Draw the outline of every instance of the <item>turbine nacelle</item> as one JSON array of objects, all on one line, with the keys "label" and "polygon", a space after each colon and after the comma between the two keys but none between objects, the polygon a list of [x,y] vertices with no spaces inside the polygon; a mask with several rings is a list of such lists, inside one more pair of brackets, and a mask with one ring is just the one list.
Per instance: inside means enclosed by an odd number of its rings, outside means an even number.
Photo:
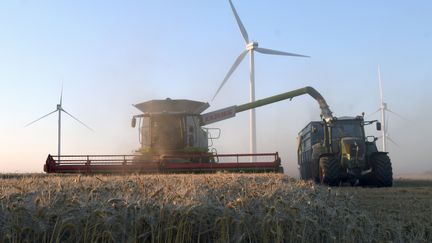
[{"label": "turbine nacelle", "polygon": [[252,42],[246,45],[246,50],[251,51],[249,50],[253,50],[258,47],[258,42]]}]

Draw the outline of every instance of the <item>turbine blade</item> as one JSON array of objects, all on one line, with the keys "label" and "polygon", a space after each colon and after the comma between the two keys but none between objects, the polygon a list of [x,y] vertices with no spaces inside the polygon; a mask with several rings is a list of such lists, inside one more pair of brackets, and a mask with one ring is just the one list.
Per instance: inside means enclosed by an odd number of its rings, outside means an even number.
[{"label": "turbine blade", "polygon": [[247,45],[249,42],[249,40],[247,32],[239,16],[238,15],[236,10],[231,0],[229,0],[230,5],[237,22],[238,25],[241,32],[241,34],[244,39]]},{"label": "turbine blade", "polygon": [[289,56],[306,57],[311,57],[309,56],[299,54],[291,53],[280,51],[258,47],[253,49],[256,51],[264,54],[277,55]]},{"label": "turbine blade", "polygon": [[62,83],[61,89],[60,102],[60,106],[62,106],[62,101],[63,87],[63,81]]},{"label": "turbine blade", "polygon": [[72,115],[65,110],[63,109],[61,110],[70,116],[78,122],[80,123],[87,128],[92,131],[95,131],[90,127],[88,126],[84,123]]},{"label": "turbine blade", "polygon": [[388,112],[393,114],[406,121],[408,121],[408,119],[397,113],[396,113],[393,111],[387,108],[386,111],[388,111]]},{"label": "turbine blade", "polygon": [[212,99],[213,101],[221,89],[224,85],[235,70],[244,58],[248,51],[249,50],[244,50],[237,58],[232,66],[226,75],[218,89]]},{"label": "turbine blade", "polygon": [[380,67],[378,64],[378,70],[377,68],[378,76],[379,86],[380,90],[380,94],[381,104],[383,104],[383,90],[381,76]]},{"label": "turbine blade", "polygon": [[44,118],[58,111],[58,109],[57,109],[53,111],[35,120],[31,122],[24,126],[26,127]]},{"label": "turbine blade", "polygon": [[372,116],[381,111],[380,107],[379,109],[378,109],[374,112],[370,114],[366,115],[366,117],[368,117]]},{"label": "turbine blade", "polygon": [[399,144],[397,143],[388,136],[387,137],[387,138],[390,142],[399,147]]}]

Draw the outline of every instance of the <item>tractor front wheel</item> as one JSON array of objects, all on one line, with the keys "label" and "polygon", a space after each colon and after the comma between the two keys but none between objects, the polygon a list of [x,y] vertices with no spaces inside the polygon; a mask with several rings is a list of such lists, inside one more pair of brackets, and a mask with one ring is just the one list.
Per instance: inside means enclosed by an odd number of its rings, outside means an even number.
[{"label": "tractor front wheel", "polygon": [[373,156],[372,156],[371,160],[374,184],[374,186],[381,187],[391,187],[393,182],[392,166],[391,163],[390,159],[387,154],[377,154]]},{"label": "tractor front wheel", "polygon": [[326,184],[330,186],[338,186],[340,183],[340,165],[338,161],[332,156],[324,156],[320,158],[319,163],[319,175],[320,183],[322,184]]}]

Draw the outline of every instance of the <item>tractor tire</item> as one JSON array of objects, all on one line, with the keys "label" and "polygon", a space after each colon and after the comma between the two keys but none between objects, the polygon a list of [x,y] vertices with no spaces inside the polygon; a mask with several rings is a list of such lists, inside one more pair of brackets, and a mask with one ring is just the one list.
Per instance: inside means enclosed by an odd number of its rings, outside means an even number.
[{"label": "tractor tire", "polygon": [[326,184],[330,186],[338,186],[340,183],[340,166],[339,161],[338,161],[332,156],[324,156],[320,158],[319,165],[319,173],[320,183],[322,184]]},{"label": "tractor tire", "polygon": [[390,159],[387,154],[377,154],[371,157],[372,170],[373,178],[373,185],[377,187],[391,187],[393,183],[393,178],[392,167]]}]

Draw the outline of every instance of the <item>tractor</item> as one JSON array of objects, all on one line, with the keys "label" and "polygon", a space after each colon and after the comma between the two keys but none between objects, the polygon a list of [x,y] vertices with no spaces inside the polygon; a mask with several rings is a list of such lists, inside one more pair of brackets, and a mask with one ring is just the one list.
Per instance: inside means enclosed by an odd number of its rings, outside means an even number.
[{"label": "tractor", "polygon": [[391,187],[393,182],[392,165],[387,152],[378,151],[376,144],[377,137],[371,136],[366,136],[364,126],[376,123],[376,129],[381,131],[381,123],[376,120],[372,121],[365,121],[363,116],[334,118],[321,121],[312,121],[303,129],[298,133],[298,161],[301,179],[317,181],[317,183],[326,184],[330,186],[337,186],[343,183],[347,182],[353,185],[358,185],[382,187]]}]

